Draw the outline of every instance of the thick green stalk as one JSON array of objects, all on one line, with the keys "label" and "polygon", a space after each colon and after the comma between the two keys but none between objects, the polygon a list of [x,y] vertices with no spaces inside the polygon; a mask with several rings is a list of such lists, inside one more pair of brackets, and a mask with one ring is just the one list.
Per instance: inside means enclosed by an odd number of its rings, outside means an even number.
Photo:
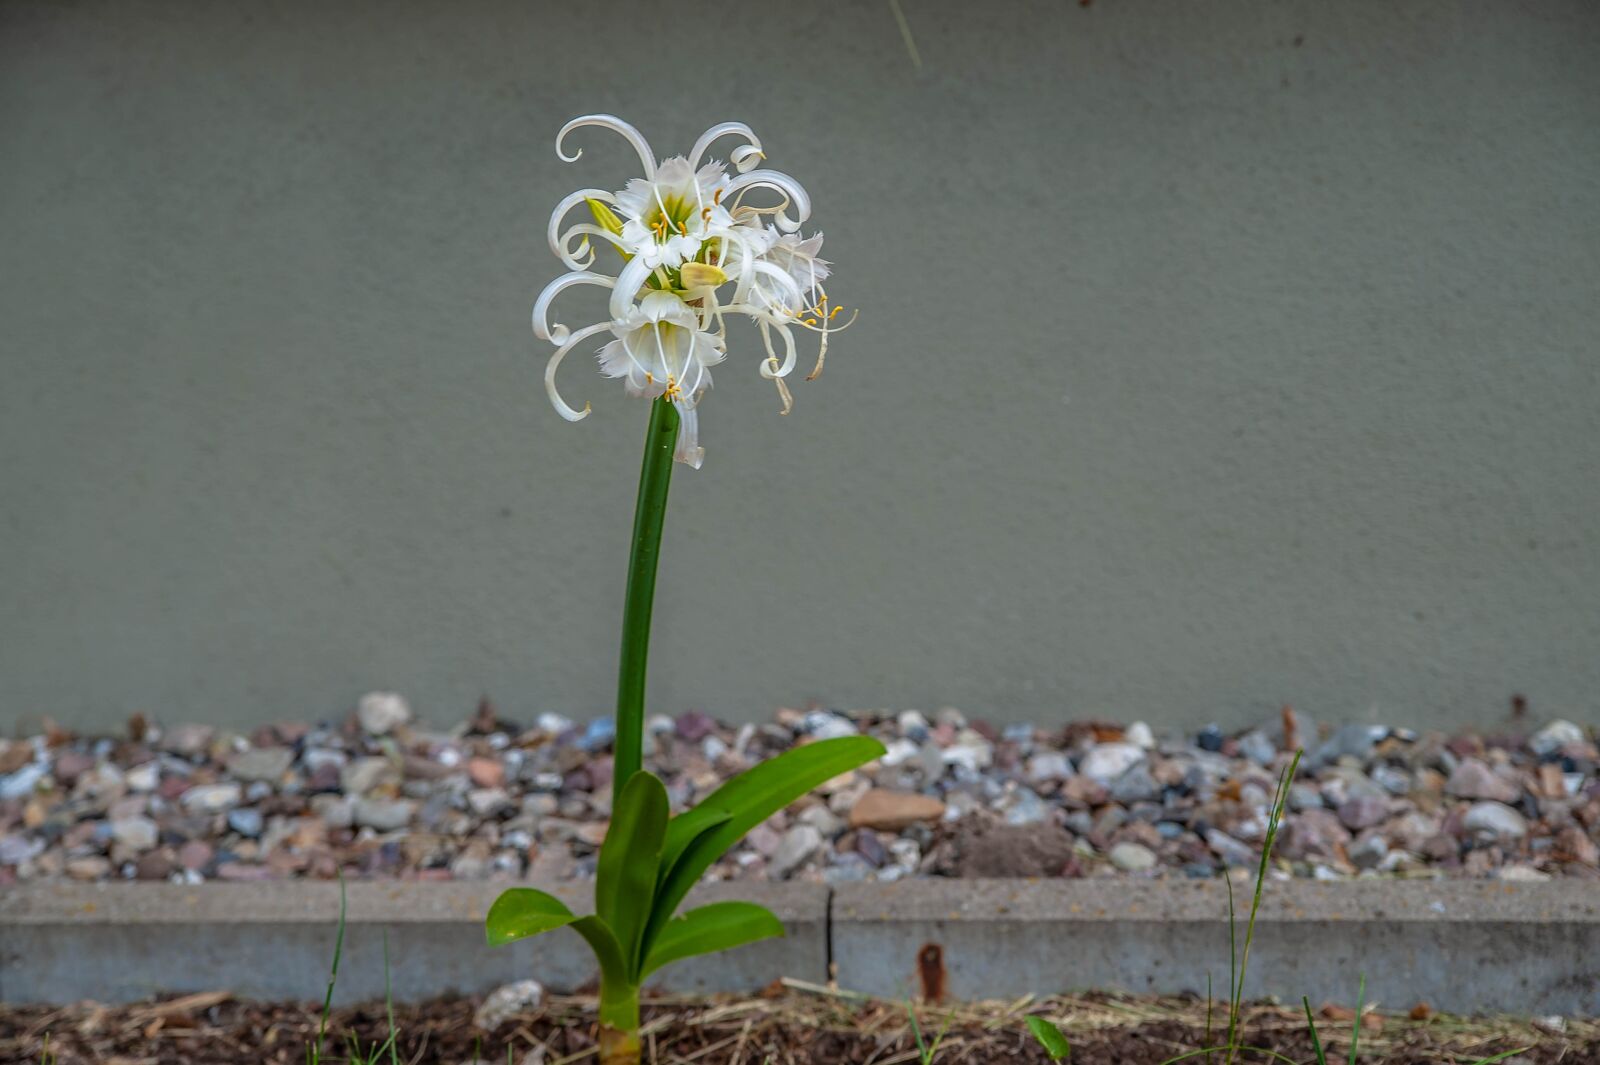
[{"label": "thick green stalk", "polygon": [[635,986],[612,985],[602,981],[599,1005],[599,1065],[639,1065],[641,1058],[639,996],[639,989]]},{"label": "thick green stalk", "polygon": [[625,603],[615,726],[613,792],[614,806],[627,780],[641,768],[646,676],[651,616],[662,529],[680,419],[674,404],[663,398],[653,401],[641,471]]}]

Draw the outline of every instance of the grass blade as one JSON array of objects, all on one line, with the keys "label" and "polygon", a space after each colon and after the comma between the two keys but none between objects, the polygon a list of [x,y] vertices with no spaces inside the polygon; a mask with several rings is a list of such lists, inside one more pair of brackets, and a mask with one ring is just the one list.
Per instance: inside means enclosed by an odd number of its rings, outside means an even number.
[{"label": "grass blade", "polygon": [[1362,1025],[1362,1015],[1364,1007],[1365,983],[1365,977],[1362,973],[1359,980],[1357,1001],[1348,1061],[1350,1065],[1356,1065],[1360,1032]]},{"label": "grass blade", "polygon": [[1327,1065],[1325,1053],[1309,1004],[1309,999],[1303,995],[1302,1000],[1304,1010],[1308,1025],[1308,1030],[1312,1040],[1314,1051],[1316,1055],[1317,1065]]}]

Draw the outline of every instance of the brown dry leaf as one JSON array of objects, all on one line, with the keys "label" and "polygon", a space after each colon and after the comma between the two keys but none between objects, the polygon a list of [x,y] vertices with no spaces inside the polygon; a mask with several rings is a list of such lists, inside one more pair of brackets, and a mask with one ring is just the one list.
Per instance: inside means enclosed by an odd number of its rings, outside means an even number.
[{"label": "brown dry leaf", "polygon": [[1332,1003],[1326,1003],[1320,1009],[1320,1014],[1326,1019],[1342,1022],[1348,1022],[1353,1021],[1356,1015],[1354,1009]]},{"label": "brown dry leaf", "polygon": [[1409,1012],[1409,1018],[1414,1021],[1425,1021],[1431,1018],[1435,1012],[1431,1006],[1425,1002],[1418,1002]]}]

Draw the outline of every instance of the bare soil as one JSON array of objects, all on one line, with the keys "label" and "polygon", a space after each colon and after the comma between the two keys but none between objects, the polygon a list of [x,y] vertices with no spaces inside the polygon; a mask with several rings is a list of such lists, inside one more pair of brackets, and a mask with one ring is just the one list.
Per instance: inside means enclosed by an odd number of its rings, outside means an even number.
[{"label": "bare soil", "polygon": [[[126,1006],[0,1007],[0,1062],[119,1065],[236,1065],[243,1063],[304,1063],[320,1022],[317,1004],[253,1004],[218,992]],[[660,1065],[896,1065],[920,1060],[904,1006],[831,991],[776,987],[759,998],[657,999],[646,1008],[645,1060]],[[1206,1004],[1190,999],[1091,994],[1003,1004],[917,1007],[923,1030],[929,1040],[949,1022],[935,1060],[940,1065],[1045,1065],[1047,1057],[1026,1032],[1022,1016],[1037,1012],[1061,1023],[1072,1041],[1075,1064],[1154,1065],[1222,1040],[1215,1030],[1207,1040]],[[543,1005],[484,1032],[474,1027],[474,999],[442,999],[394,1009],[398,1048],[392,1060],[403,1065],[459,1065],[513,1061],[519,1065],[574,1065],[594,1059],[594,999],[552,995]],[[1526,1048],[1514,1060],[1521,1065],[1581,1065],[1600,1062],[1600,1021],[1424,1017],[1372,1012],[1363,1017],[1359,1062],[1395,1065],[1465,1065],[1491,1055]],[[1260,1003],[1245,1010],[1242,1042],[1258,1050],[1240,1052],[1238,1062],[1315,1061],[1300,1010]],[[385,1040],[390,1025],[382,1003],[334,1011],[322,1062],[346,1062],[352,1037],[365,1049]],[[1354,1018],[1349,1010],[1328,1006],[1317,1012],[1328,1061],[1346,1061]],[[1211,1055],[1212,1065],[1224,1065],[1221,1052]]]}]

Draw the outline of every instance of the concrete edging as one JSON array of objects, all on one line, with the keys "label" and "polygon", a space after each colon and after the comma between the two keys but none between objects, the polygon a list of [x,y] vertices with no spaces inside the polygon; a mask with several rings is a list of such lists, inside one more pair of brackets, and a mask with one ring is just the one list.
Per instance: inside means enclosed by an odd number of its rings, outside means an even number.
[{"label": "concrete edging", "polygon": [[[922,880],[885,884],[730,884],[702,886],[690,903],[737,897],[766,904],[783,919],[789,936],[664,969],[659,987],[676,991],[753,991],[784,975],[821,983],[831,963],[840,986],[896,999],[924,992],[923,970],[951,998],[1003,998],[1091,987],[1165,993],[1205,990],[1207,970],[1220,994],[1228,979],[1227,893],[1221,881],[1113,880],[1038,881]],[[1397,1009],[1420,1001],[1450,1011],[1600,1014],[1600,883],[1571,880],[1532,884],[1479,881],[1280,882],[1268,886],[1253,945],[1247,994],[1343,1001],[1352,999],[1359,974],[1367,976],[1369,999]],[[339,907],[336,884],[277,882],[208,885],[47,883],[13,886],[0,893],[0,1002],[126,1001],[159,993],[219,989],[261,999],[317,999],[325,986]],[[592,965],[578,937],[563,931],[498,950],[483,945],[481,918],[504,884],[352,882],[337,999],[349,1003],[383,996],[386,935],[394,996],[402,1002],[449,992],[481,992],[530,974],[555,990],[574,990],[592,978]],[[580,911],[588,905],[588,883],[546,886]]]}]

